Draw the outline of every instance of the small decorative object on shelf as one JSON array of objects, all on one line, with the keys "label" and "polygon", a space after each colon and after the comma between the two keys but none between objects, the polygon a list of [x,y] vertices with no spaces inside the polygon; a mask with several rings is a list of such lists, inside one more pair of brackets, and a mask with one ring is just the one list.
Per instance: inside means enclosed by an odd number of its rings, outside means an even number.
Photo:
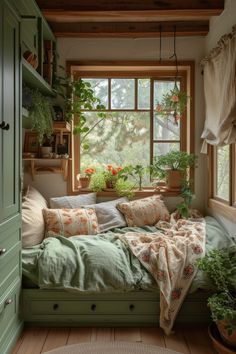
[{"label": "small decorative object on shelf", "polygon": [[64,121],[63,109],[59,106],[53,106],[54,113],[53,120],[56,121],[60,121],[60,122]]},{"label": "small decorative object on shelf", "polygon": [[37,69],[38,65],[38,60],[37,55],[29,51],[25,51],[23,55],[23,56],[28,63],[35,69]]}]

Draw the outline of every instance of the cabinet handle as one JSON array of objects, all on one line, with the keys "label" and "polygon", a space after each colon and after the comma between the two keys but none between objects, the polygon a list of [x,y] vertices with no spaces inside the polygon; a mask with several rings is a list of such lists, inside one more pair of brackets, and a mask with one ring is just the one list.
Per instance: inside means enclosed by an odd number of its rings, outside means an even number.
[{"label": "cabinet handle", "polygon": [[9,130],[10,126],[8,123],[6,125],[5,121],[2,121],[2,123],[0,123],[0,128],[4,130]]},{"label": "cabinet handle", "polygon": [[7,250],[4,248],[0,248],[0,256],[6,253]]},{"label": "cabinet handle", "polygon": [[130,311],[134,311],[135,307],[132,303],[129,307]]},{"label": "cabinet handle", "polygon": [[6,306],[12,303],[13,301],[13,300],[9,298],[9,300],[8,298],[5,302],[5,306]]},{"label": "cabinet handle", "polygon": [[91,305],[91,310],[94,311],[96,310],[96,305],[94,304]]},{"label": "cabinet handle", "polygon": [[54,304],[53,306],[53,310],[57,310],[59,307],[59,305],[58,304]]}]

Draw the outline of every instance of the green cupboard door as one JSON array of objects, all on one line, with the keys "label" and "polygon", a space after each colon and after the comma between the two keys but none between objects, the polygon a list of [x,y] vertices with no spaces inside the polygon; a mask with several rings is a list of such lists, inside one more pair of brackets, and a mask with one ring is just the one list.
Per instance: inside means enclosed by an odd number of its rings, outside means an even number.
[{"label": "green cupboard door", "polygon": [[19,46],[19,21],[8,5],[4,2],[3,9],[3,40],[2,42],[3,46],[2,67],[3,65],[2,78],[2,119],[9,129],[2,130],[2,205],[3,209],[2,216],[3,221],[17,214],[20,210],[20,172],[19,174],[21,156],[20,147],[20,137],[21,131],[20,126],[20,69]]},{"label": "green cupboard door", "polygon": [[[2,124],[3,117],[2,116],[2,75],[3,71],[2,62],[2,29],[3,9],[3,5],[0,1],[0,124]],[[3,164],[2,157],[2,134],[3,132],[1,128],[0,130],[0,221],[1,223],[3,212],[2,202],[3,198],[2,179]]]}]

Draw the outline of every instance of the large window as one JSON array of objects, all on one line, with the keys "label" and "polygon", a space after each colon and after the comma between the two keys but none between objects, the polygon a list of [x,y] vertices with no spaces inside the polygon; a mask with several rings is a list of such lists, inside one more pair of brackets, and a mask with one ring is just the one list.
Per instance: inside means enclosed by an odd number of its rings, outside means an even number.
[{"label": "large window", "polygon": [[[165,154],[171,150],[187,150],[192,153],[190,138],[187,139],[187,131],[190,137],[191,124],[190,115],[190,105],[177,125],[172,119],[168,119],[160,114],[156,109],[158,102],[161,102],[163,95],[167,93],[174,88],[175,83],[183,90],[190,94],[190,81],[189,68],[179,69],[179,76],[175,79],[175,67],[161,69],[156,67],[152,71],[144,67],[137,70],[120,67],[113,70],[97,68],[89,71],[87,65],[85,70],[81,67],[73,67],[74,78],[81,78],[91,84],[96,96],[100,98],[101,102],[105,107],[103,111],[105,118],[98,118],[96,109],[84,111],[87,121],[87,126],[92,129],[86,137],[75,137],[74,150],[74,175],[86,167],[104,164],[112,164],[120,166],[131,164],[141,164],[146,166],[151,163],[155,155]],[[83,150],[81,146],[85,138],[90,150]]]}]

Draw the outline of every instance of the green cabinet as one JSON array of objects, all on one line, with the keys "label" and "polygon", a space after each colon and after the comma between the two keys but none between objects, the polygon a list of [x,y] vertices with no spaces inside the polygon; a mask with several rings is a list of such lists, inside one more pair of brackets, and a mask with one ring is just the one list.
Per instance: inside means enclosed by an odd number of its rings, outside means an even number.
[{"label": "green cabinet", "polygon": [[0,2],[0,71],[0,143],[1,147],[0,152],[0,333],[0,354],[9,353],[11,346],[18,336],[21,329],[22,323],[19,316],[19,298],[21,278],[21,258],[20,254],[21,244],[21,218],[20,214],[21,184],[20,180],[21,162],[21,117],[20,110],[21,104],[20,99],[21,81],[20,58],[20,19],[14,9],[12,0]]}]

